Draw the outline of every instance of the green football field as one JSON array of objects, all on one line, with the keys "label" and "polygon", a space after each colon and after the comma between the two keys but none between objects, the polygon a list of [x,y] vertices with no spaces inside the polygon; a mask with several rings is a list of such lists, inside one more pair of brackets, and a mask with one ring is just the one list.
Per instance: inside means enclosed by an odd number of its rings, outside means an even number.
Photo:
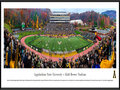
[{"label": "green football field", "polygon": [[25,39],[25,43],[29,46],[32,46],[38,48],[42,48],[52,51],[69,51],[76,50],[77,49],[87,47],[85,46],[89,47],[94,44],[78,36],[66,38],[52,38],[45,36],[30,36],[32,37],[28,37]]}]

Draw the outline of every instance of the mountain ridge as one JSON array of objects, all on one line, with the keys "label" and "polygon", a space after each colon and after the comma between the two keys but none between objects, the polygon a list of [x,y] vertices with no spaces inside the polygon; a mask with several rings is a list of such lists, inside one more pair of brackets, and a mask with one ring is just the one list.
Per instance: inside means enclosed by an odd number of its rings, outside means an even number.
[{"label": "mountain ridge", "polygon": [[108,10],[106,11],[101,13],[102,15],[106,15],[110,17],[110,19],[114,19],[115,21],[116,17],[116,11],[114,10]]}]

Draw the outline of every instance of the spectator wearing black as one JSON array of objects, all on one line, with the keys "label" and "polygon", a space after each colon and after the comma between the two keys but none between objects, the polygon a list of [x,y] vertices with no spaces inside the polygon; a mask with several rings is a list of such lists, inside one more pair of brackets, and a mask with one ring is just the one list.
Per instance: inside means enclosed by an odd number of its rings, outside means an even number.
[{"label": "spectator wearing black", "polygon": [[63,58],[62,67],[63,68],[67,67],[66,66],[67,61],[65,60],[67,59]]}]

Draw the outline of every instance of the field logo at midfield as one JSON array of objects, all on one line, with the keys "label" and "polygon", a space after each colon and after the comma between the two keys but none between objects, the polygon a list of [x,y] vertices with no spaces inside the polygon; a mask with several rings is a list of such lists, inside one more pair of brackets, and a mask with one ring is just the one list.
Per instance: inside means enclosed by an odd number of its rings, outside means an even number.
[{"label": "field logo at midfield", "polygon": [[58,41],[59,46],[62,42],[63,41]]}]

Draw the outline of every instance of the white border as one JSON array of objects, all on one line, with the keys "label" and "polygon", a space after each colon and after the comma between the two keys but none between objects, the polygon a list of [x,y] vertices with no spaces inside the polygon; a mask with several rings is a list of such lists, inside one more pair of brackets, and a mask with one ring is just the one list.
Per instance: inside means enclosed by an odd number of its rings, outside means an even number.
[{"label": "white border", "polygon": [[[2,19],[1,28],[2,32],[1,33],[1,51],[1,73],[1,86],[2,88],[17,87],[25,87],[29,88],[32,87],[36,88],[45,87],[79,87],[83,88],[98,87],[100,88],[105,87],[109,88],[112,87],[119,87],[119,50],[119,13],[119,3],[115,2],[58,2],[21,2],[2,2],[1,7],[2,7],[1,14],[1,21]],[[4,8],[79,8],[77,7],[82,8],[115,8],[117,13],[116,14],[116,18],[117,18],[116,22],[117,26],[117,43],[116,41],[117,49],[117,68],[115,69],[112,68],[108,69],[80,69],[58,69],[5,69],[4,66],[3,62],[4,50],[4,37],[4,32],[3,34],[4,28]],[[95,79],[93,80],[100,79],[111,79],[114,81],[112,82],[103,82],[105,81],[98,82],[92,81],[88,82],[84,81],[80,82],[76,81],[61,81],[57,82],[55,81],[37,82],[39,81],[34,82],[30,81],[31,82],[9,82],[5,81],[8,79],[68,79],[66,80],[73,79]],[[88,75],[85,77],[74,77],[76,76],[70,77],[71,76],[65,77],[66,76],[60,77],[55,76],[53,77],[36,77],[35,78],[34,73],[48,73],[46,72],[51,73],[79,73],[84,73]],[[116,70],[117,78],[115,79],[111,78],[113,77],[113,71]]]}]

